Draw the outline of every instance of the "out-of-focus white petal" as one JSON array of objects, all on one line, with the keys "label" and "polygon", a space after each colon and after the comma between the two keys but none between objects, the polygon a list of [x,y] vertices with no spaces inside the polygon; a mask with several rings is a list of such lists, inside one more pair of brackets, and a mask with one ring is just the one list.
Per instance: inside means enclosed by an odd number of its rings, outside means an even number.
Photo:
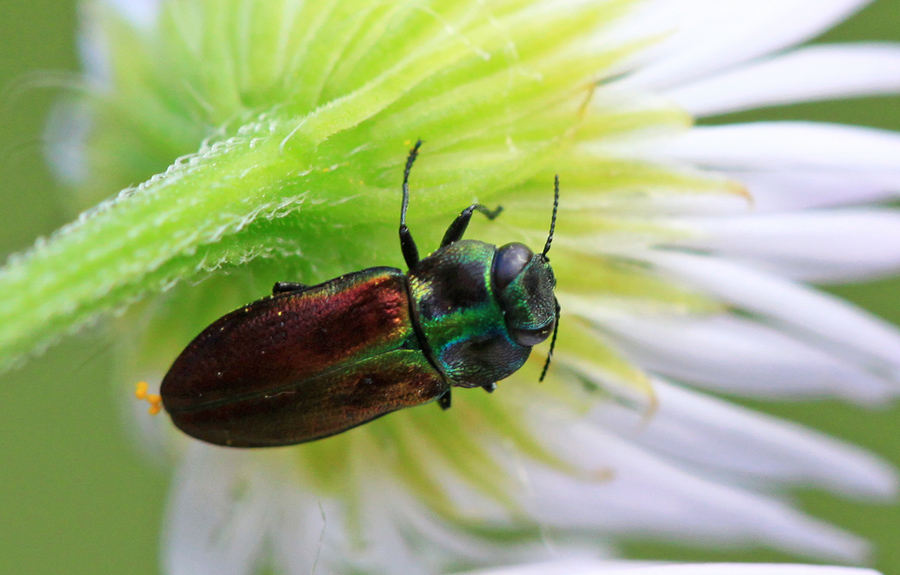
[{"label": "out-of-focus white petal", "polygon": [[827,171],[846,170],[900,172],[900,133],[855,126],[801,122],[760,122],[755,123],[698,127],[672,139],[660,146],[659,155],[713,169],[777,171],[782,170],[822,169]]},{"label": "out-of-focus white petal", "polygon": [[[270,491],[273,499],[270,503],[273,510],[268,524],[259,527],[266,531],[271,554],[266,557],[280,569],[275,572],[288,574],[301,573],[317,573],[321,575],[337,575],[348,571],[346,563],[348,540],[346,529],[346,518],[340,501],[315,495],[304,489],[293,480],[284,478],[283,473],[290,471],[291,460],[287,458],[279,462],[276,456],[267,462],[268,480],[275,482],[279,489]],[[282,479],[274,479],[280,475]]]},{"label": "out-of-focus white petal", "polygon": [[159,13],[160,5],[161,0],[104,0],[129,20],[140,27],[148,27],[154,23]]},{"label": "out-of-focus white petal", "polygon": [[792,564],[747,564],[732,563],[710,564],[660,564],[652,565],[636,562],[632,564],[589,561],[555,561],[544,563],[465,572],[458,575],[879,575],[875,570],[848,567]]},{"label": "out-of-focus white petal", "polygon": [[852,496],[873,496],[884,497],[894,495],[897,489],[897,474],[889,464],[855,447],[825,436],[796,424],[769,416],[657,379],[653,383],[659,408],[649,416],[612,402],[600,403],[591,416],[595,422],[613,432],[675,460],[697,467],[701,474],[724,478],[727,483],[766,482],[807,484],[812,483]]},{"label": "out-of-focus white petal", "polygon": [[316,572],[326,575],[346,572],[342,548],[346,549],[347,544],[341,507],[336,501],[319,497],[302,488],[294,476],[293,459],[287,450],[245,451],[216,447],[191,441],[177,474],[168,510],[164,561],[168,572],[174,575],[246,575],[257,572],[261,566],[274,563],[288,573],[309,573],[322,553]]},{"label": "out-of-focus white petal", "polygon": [[895,380],[900,372],[900,330],[886,322],[836,297],[717,258],[670,252],[648,251],[644,257],[673,276],[689,282],[745,310],[765,317],[785,331],[802,339],[812,341],[817,346]]},{"label": "out-of-focus white petal", "polygon": [[731,217],[684,218],[670,221],[676,225],[697,231],[695,235],[671,241],[676,245],[705,250],[743,260],[758,268],[774,272],[781,276],[797,280],[819,282],[862,280],[897,271],[900,267],[900,211],[884,209],[845,209],[837,210],[794,213],[760,214]]},{"label": "out-of-focus white petal", "polygon": [[710,317],[673,317],[627,314],[618,310],[584,302],[566,300],[566,309],[583,315],[600,324],[629,356],[646,369],[716,391],[763,398],[836,397],[866,404],[876,404],[895,396],[900,390],[898,384],[769,326],[737,316],[718,315]]},{"label": "out-of-focus white petal", "polygon": [[168,513],[168,524],[166,529],[165,562],[167,572],[176,575],[245,575],[251,572],[261,559],[273,499],[268,484],[260,476],[266,470],[253,465],[246,452],[232,451],[191,442],[187,454],[176,478]]},{"label": "out-of-focus white petal", "polygon": [[[325,547],[324,535],[329,532],[329,516],[334,523],[336,509],[327,514],[323,508],[319,508],[309,495],[301,493],[297,490],[290,491],[286,490],[278,497],[281,510],[278,516],[277,528],[269,530],[271,539],[269,543],[272,547],[274,562],[281,568],[281,572],[288,574],[311,572],[316,560],[320,560],[321,564],[316,566],[323,574],[331,572],[325,567],[329,561],[329,554],[322,551]],[[317,526],[321,531],[315,532]]]},{"label": "out-of-focus white petal", "polygon": [[806,516],[781,501],[733,486],[703,478],[628,441],[610,434],[588,421],[573,421],[570,412],[555,412],[543,401],[540,408],[524,406],[529,417],[542,432],[541,438],[557,455],[584,470],[583,478],[541,465],[518,461],[501,451],[496,456],[528,479],[528,493],[518,493],[520,506],[543,525],[561,529],[596,528],[612,535],[657,535],[676,540],[726,544],[761,544],[797,553],[839,560],[861,560],[868,552],[868,544],[852,535]]},{"label": "out-of-focus white petal", "polygon": [[364,504],[360,511],[361,524],[364,525],[365,552],[358,557],[353,557],[357,562],[354,569],[345,569],[344,572],[361,572],[365,571],[407,573],[411,575],[423,575],[435,572],[434,565],[431,561],[437,558],[418,557],[414,554],[406,530],[407,524],[391,503],[403,500],[402,495],[396,500],[388,495],[387,478],[360,485],[360,496]]},{"label": "out-of-focus white petal", "polygon": [[[108,39],[104,37],[105,31],[98,19],[91,17],[91,10],[95,9],[99,4],[85,2],[82,6],[84,14],[81,20],[81,33],[77,39],[79,54],[84,72],[84,80],[92,88],[102,92],[112,89],[112,75],[110,55],[108,51]],[[102,3],[111,7],[126,20],[140,29],[147,29],[155,23],[159,13],[161,0],[102,0]],[[70,136],[65,140],[72,140]]]},{"label": "out-of-focus white petal", "polygon": [[74,186],[85,182],[89,176],[85,145],[91,126],[91,117],[84,103],[71,100],[60,100],[51,111],[44,128],[46,136],[45,154],[56,176],[67,185]]},{"label": "out-of-focus white petal", "polygon": [[650,61],[624,81],[629,85],[654,90],[670,87],[776,51],[812,38],[867,4],[870,0],[759,0],[751,6],[740,0],[658,0],[643,3],[622,29],[623,35],[669,34],[649,54]]},{"label": "out-of-focus white petal", "polygon": [[[450,526],[413,498],[404,486],[389,482],[380,483],[372,482],[372,491],[377,490],[377,495],[372,495],[373,506],[369,515],[367,530],[383,551],[385,573],[398,566],[394,559],[398,554],[409,553],[409,540],[390,542],[382,540],[378,523],[385,521],[395,526],[390,528],[406,536],[412,528],[417,535],[413,546],[417,552],[409,566],[397,571],[404,573],[444,573],[447,565],[457,565],[461,563],[484,564],[510,564],[545,560],[549,557],[560,556],[572,559],[583,558],[594,560],[615,555],[602,534],[588,541],[556,541],[526,538],[519,541],[490,539]],[[485,497],[463,481],[449,468],[445,474],[435,470],[434,476],[446,492],[456,499],[481,500]],[[464,515],[481,526],[502,528],[516,522],[510,520],[509,510],[489,502],[480,513]]]},{"label": "out-of-focus white petal", "polygon": [[[147,404],[135,400],[134,389],[121,389],[119,399],[123,421],[129,423],[123,427],[133,443],[147,459],[162,468],[166,468],[170,453],[166,450],[170,423],[166,418],[158,417],[149,413]],[[139,379],[148,382],[161,382],[162,376],[154,371]],[[149,387],[149,393],[158,395],[158,386]]]},{"label": "out-of-focus white petal", "polygon": [[664,93],[696,117],[702,117],[755,108],[801,102],[900,92],[900,44],[850,44],[845,45],[816,45],[765,60],[751,63],[730,71],[681,86]]},{"label": "out-of-focus white petal", "polygon": [[498,568],[474,571],[468,571],[456,575],[592,575],[600,573],[605,574],[620,569],[626,569],[630,571],[647,565],[648,564],[636,561],[632,563],[619,561],[601,561],[586,559],[576,559],[567,558],[559,560],[515,565]]}]

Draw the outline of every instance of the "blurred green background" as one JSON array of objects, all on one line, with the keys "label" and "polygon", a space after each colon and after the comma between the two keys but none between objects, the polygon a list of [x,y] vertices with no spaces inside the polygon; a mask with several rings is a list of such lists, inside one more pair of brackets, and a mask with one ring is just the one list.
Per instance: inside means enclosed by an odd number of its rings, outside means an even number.
[{"label": "blurred green background", "polygon": [[[131,392],[130,381],[112,388],[107,382],[110,356],[99,331],[86,329],[0,381],[0,574],[152,574],[158,572],[158,541],[169,474],[142,457],[123,433],[122,397]],[[30,89],[18,95],[12,90],[34,71],[77,71],[76,40],[77,7],[74,0],[0,0],[0,257],[27,248],[38,235],[46,235],[67,221],[54,183],[44,163],[41,143],[44,121],[55,98],[54,90]],[[876,413],[828,402],[797,404],[753,404],[864,446],[900,466],[900,404]],[[840,500],[815,491],[800,496],[806,510],[874,541],[878,548],[872,565],[889,575],[900,573],[900,506]],[[716,119],[727,121],[800,118],[857,124],[900,130],[900,96],[777,108]],[[850,20],[826,34],[819,41],[900,40],[900,0],[878,0]],[[669,544],[641,542],[626,546],[632,554],[661,559],[696,560],[795,561],[799,559],[763,550],[686,550]],[[831,290],[900,325],[900,279],[845,287]]]}]

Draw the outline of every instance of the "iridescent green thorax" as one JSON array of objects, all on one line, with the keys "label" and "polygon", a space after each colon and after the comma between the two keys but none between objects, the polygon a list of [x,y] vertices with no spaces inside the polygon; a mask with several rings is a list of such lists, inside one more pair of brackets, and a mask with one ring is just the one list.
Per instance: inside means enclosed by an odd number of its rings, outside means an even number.
[{"label": "iridescent green thorax", "polygon": [[504,315],[492,284],[491,273],[496,247],[480,241],[462,240],[438,250],[420,262],[417,268],[409,273],[409,284],[414,318],[418,323],[434,361],[454,386],[469,387],[489,385],[507,377],[519,369],[528,357],[531,348],[521,346],[512,340],[507,330]]}]

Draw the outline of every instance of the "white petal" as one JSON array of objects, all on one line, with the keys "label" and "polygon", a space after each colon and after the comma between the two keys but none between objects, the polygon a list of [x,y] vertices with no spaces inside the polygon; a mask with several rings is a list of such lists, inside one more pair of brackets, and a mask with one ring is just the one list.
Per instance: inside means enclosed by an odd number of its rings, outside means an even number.
[{"label": "white petal", "polygon": [[818,169],[828,172],[841,170],[882,171],[894,174],[900,171],[900,134],[884,130],[843,125],[802,122],[760,122],[719,126],[697,127],[660,145],[660,155],[715,169],[768,171]]},{"label": "white petal", "polygon": [[688,563],[674,564],[659,564],[653,565],[635,562],[633,565],[592,561],[563,561],[551,562],[466,572],[458,575],[879,575],[875,570],[848,567],[792,564],[756,564],[748,563],[692,564]]},{"label": "white petal", "polygon": [[889,464],[853,446],[827,437],[796,424],[769,416],[658,379],[653,381],[658,403],[658,409],[650,416],[611,402],[605,402],[595,409],[593,420],[611,431],[661,454],[696,467],[702,474],[723,478],[726,483],[741,484],[751,480],[761,485],[776,483],[814,484],[852,496],[893,496],[897,489],[897,474]]},{"label": "white petal", "polygon": [[742,183],[753,197],[753,209],[757,212],[780,211],[793,211],[817,207],[827,207],[851,204],[873,203],[897,197],[900,186],[900,170],[887,170],[849,169],[833,170],[826,167],[775,171],[760,167],[758,171],[725,170],[728,176]]},{"label": "white petal", "polygon": [[639,365],[648,370],[710,389],[740,395],[779,399],[803,397],[837,397],[865,404],[877,404],[896,396],[900,389],[897,383],[771,327],[745,318],[726,315],[707,317],[672,317],[626,314],[614,309],[575,300],[566,300],[565,307],[594,321],[613,334],[620,347]]},{"label": "white petal", "polygon": [[320,575],[338,574],[346,572],[344,560],[348,553],[341,502],[324,499],[301,488],[299,484],[284,476],[276,480],[279,486],[272,504],[274,509],[266,534],[272,553],[272,561],[279,567],[274,571],[288,574],[316,572]]},{"label": "white petal", "polygon": [[675,276],[711,293],[734,305],[756,314],[762,315],[785,331],[853,362],[863,365],[895,381],[900,373],[900,331],[894,326],[840,299],[809,288],[716,258],[671,252],[649,251],[642,256]]},{"label": "white petal", "polygon": [[264,470],[253,468],[244,452],[211,447],[193,441],[176,479],[169,505],[165,547],[167,572],[176,575],[247,575],[253,572],[262,556],[272,498],[256,475]]},{"label": "white petal", "polygon": [[841,21],[866,4],[868,0],[758,0],[752,4],[739,0],[658,0],[643,3],[633,18],[632,30],[626,31],[635,35],[640,31],[646,34],[670,34],[650,53],[653,60],[627,79],[625,83],[642,88],[659,89],[679,84],[811,39],[826,29]]},{"label": "white petal", "polygon": [[702,117],[767,106],[868,95],[896,93],[900,90],[900,44],[848,44],[844,45],[816,45],[765,60],[751,63],[728,72],[681,86],[664,93],[696,117]]},{"label": "white petal", "polygon": [[347,556],[356,551],[355,542],[348,542],[341,502],[323,498],[303,489],[294,474],[296,463],[289,450],[244,451],[215,447],[191,441],[178,473],[168,511],[164,560],[169,573],[176,575],[253,575],[261,566],[275,564],[285,573],[309,573],[316,565],[316,572],[324,575],[346,573]]},{"label": "white petal", "polygon": [[[158,417],[149,413],[147,404],[141,401],[135,401],[134,388],[117,388],[117,398],[125,432],[133,442],[132,444],[146,457],[147,461],[151,461],[162,469],[167,469],[169,465],[169,454],[166,449],[171,429],[171,424],[166,418]],[[132,378],[136,381],[161,382],[163,374],[153,371],[140,373],[138,377]],[[158,394],[158,386],[155,385],[149,389],[149,393]],[[133,374],[129,372],[128,377],[122,377],[120,381],[131,379]]]},{"label": "white petal", "polygon": [[364,553],[358,553],[356,569],[346,569],[345,572],[363,572],[368,571],[390,573],[400,573],[412,575],[426,575],[433,572],[431,566],[414,553],[405,528],[406,524],[398,515],[391,505],[394,499],[388,495],[388,482],[397,480],[392,477],[383,477],[360,486],[360,498],[363,504],[360,515],[366,533]]},{"label": "white petal", "polygon": [[898,195],[900,191],[900,134],[887,131],[848,126],[802,122],[761,122],[757,123],[695,128],[682,134],[654,140],[640,139],[592,144],[587,147],[608,155],[645,158],[652,161],[687,163],[714,170],[745,185],[754,199],[753,206],[757,211],[773,211],[876,201]]},{"label": "white petal", "polygon": [[506,460],[514,472],[526,477],[529,489],[519,493],[521,506],[542,525],[562,529],[594,528],[613,535],[660,536],[682,541],[700,541],[711,544],[761,544],[801,554],[847,560],[860,560],[868,551],[866,543],[852,535],[808,517],[776,499],[699,477],[679,466],[586,422],[575,420],[568,410],[555,411],[548,408],[549,402],[542,402],[541,409],[524,406],[525,411],[543,433],[542,438],[554,453],[584,470],[584,477],[517,460],[502,452],[497,454],[499,460]]},{"label": "white petal", "polygon": [[[85,80],[94,88],[103,91],[112,90],[111,73],[111,62],[108,52],[109,40],[105,37],[106,31],[100,23],[101,19],[90,17],[91,4],[85,3],[86,16],[81,19],[81,33],[77,39],[82,65],[85,70]],[[140,29],[148,29],[153,25],[159,15],[160,0],[104,0],[104,2],[122,15],[126,21]]]},{"label": "white petal", "polygon": [[617,568],[629,569],[629,573],[645,564],[637,562],[629,566],[619,562],[611,562],[583,559],[566,559],[554,561],[515,565],[498,568],[464,572],[457,575],[588,575],[614,573]]},{"label": "white petal", "polygon": [[106,0],[106,2],[120,12],[124,17],[137,26],[144,28],[151,26],[156,20],[159,13],[160,5],[160,0]]},{"label": "white petal", "polygon": [[[478,534],[458,529],[440,519],[430,510],[414,499],[404,486],[393,483],[378,484],[386,515],[392,516],[393,523],[413,528],[420,553],[416,563],[430,565],[429,573],[446,572],[447,566],[465,563],[484,565],[538,561],[553,557],[596,559],[614,556],[606,541],[592,538],[587,542],[551,541],[547,538],[535,540],[530,538],[520,541],[499,541],[482,537]],[[447,493],[464,497],[474,495],[476,499],[484,499],[483,495],[462,480],[450,469],[434,471],[442,487]],[[499,526],[513,524],[508,510],[493,504],[494,509],[481,513],[463,515],[480,524]],[[385,572],[396,565],[388,563]],[[404,574],[409,572],[399,569]]]},{"label": "white petal", "polygon": [[45,125],[46,142],[44,146],[46,156],[57,178],[67,185],[74,187],[85,184],[89,176],[89,165],[86,144],[92,125],[90,111],[84,102],[71,99],[60,99],[52,109]]},{"label": "white petal", "polygon": [[713,251],[714,253],[749,260],[757,267],[775,272],[782,277],[813,282],[846,281],[867,279],[897,271],[900,267],[900,210],[849,209],[786,214],[767,214],[748,216],[708,218],[685,218],[665,220],[670,223],[697,231],[698,235],[673,241],[675,245]]}]

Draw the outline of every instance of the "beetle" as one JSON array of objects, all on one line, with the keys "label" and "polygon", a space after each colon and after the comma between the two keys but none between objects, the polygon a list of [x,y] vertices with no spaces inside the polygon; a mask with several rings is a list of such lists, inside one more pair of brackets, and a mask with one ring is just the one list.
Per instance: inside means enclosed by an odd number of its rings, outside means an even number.
[{"label": "beetle", "polygon": [[236,447],[282,446],[307,442],[337,434],[399,409],[437,401],[444,410],[451,406],[451,387],[480,387],[489,392],[523,365],[533,347],[553,335],[549,353],[540,378],[545,377],[556,340],[560,308],[554,293],[556,283],[547,255],[553,238],[559,198],[559,179],[555,178],[553,211],[549,234],[542,252],[536,254],[522,243],[510,243],[500,247],[463,237],[474,211],[494,220],[503,208],[491,210],[477,203],[465,208],[449,227],[438,250],[422,260],[406,222],[410,172],[422,143],[420,139],[410,151],[403,175],[399,237],[408,272],[389,267],[376,267],[349,273],[315,286],[289,282],[276,282],[272,295],[251,303],[218,319],[199,334],[174,361],[160,387],[161,402],[176,426],[190,436],[213,444]]}]

